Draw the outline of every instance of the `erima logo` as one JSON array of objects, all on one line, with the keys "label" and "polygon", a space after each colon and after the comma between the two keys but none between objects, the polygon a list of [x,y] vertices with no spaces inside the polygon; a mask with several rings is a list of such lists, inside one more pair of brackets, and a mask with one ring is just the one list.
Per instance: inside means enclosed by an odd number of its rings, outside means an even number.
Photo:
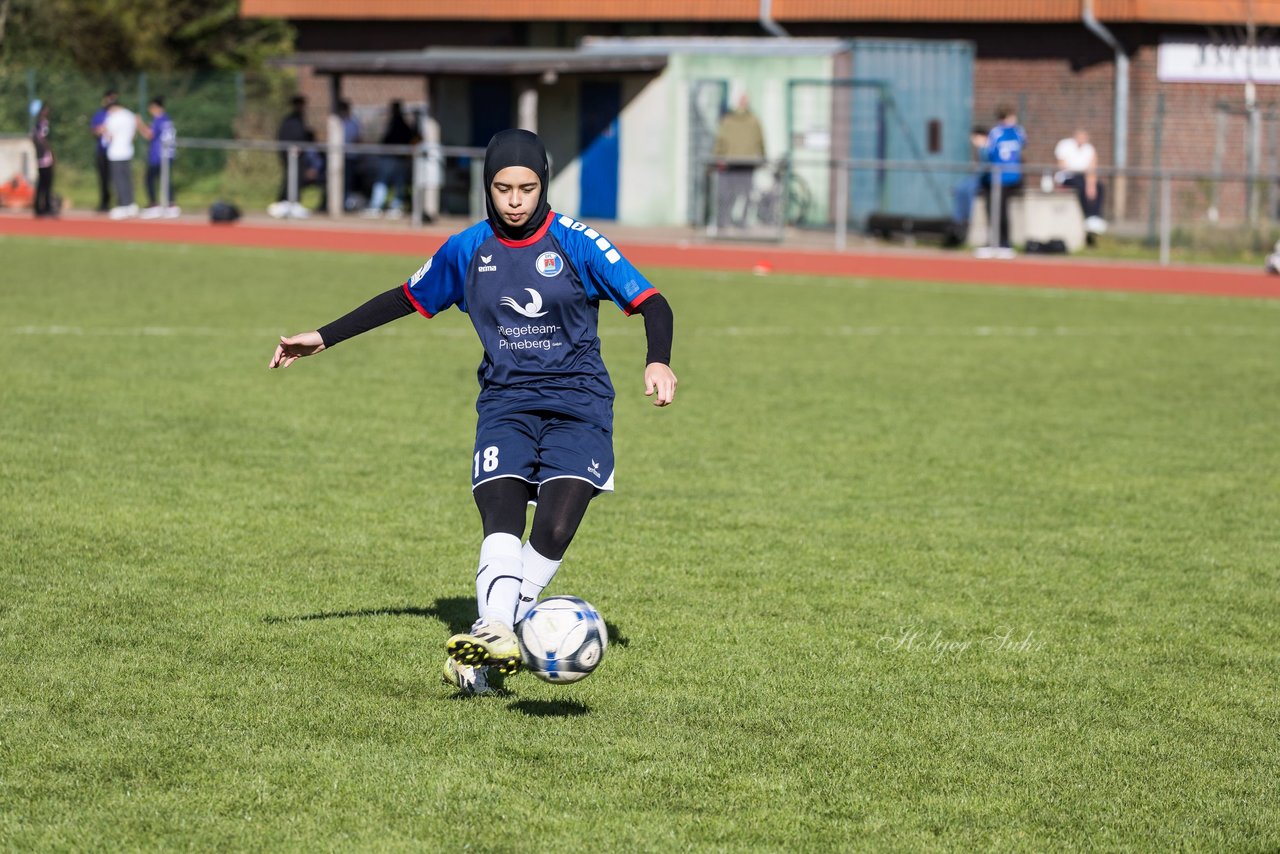
[{"label": "erima logo", "polygon": [[600,472],[598,468],[599,463],[593,459],[592,460],[591,465],[587,469],[588,472],[597,478],[600,477]]},{"label": "erima logo", "polygon": [[482,265],[477,267],[477,272],[495,272],[498,268],[491,263],[493,256],[491,255],[487,256],[481,255],[480,258]]},{"label": "erima logo", "polygon": [[523,306],[510,296],[504,297],[500,300],[500,305],[510,308],[520,315],[530,318],[540,317],[548,313],[542,310],[543,301],[541,295],[535,290],[531,288],[524,289],[531,296],[531,301]]}]

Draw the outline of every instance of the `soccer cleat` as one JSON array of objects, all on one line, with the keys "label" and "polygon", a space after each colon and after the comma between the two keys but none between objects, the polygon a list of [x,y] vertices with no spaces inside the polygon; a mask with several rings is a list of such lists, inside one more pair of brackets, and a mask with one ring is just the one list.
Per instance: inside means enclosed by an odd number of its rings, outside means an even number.
[{"label": "soccer cleat", "polygon": [[504,690],[503,677],[486,666],[475,667],[459,664],[451,658],[447,658],[443,669],[442,678],[443,683],[452,686],[465,695],[475,696],[500,692]]},{"label": "soccer cleat", "polygon": [[522,664],[519,643],[512,629],[500,624],[478,620],[469,632],[456,634],[447,641],[446,648],[449,655],[457,663],[474,667],[485,665],[495,668],[498,673],[505,675],[516,673]]}]

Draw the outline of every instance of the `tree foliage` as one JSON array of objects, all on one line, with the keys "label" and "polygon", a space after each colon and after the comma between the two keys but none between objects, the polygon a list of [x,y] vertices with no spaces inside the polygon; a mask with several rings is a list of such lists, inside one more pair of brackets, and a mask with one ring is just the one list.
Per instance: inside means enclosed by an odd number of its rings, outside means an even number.
[{"label": "tree foliage", "polygon": [[238,70],[258,68],[268,59],[291,51],[294,33],[283,20],[240,18],[238,0],[0,0],[0,63],[45,67],[74,67],[88,71],[164,71],[178,68]]}]

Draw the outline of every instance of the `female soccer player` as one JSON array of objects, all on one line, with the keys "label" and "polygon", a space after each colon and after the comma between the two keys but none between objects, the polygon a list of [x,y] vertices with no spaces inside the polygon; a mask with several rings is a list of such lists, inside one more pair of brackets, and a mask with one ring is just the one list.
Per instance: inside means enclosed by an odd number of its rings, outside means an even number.
[{"label": "female soccer player", "polygon": [[[445,680],[468,694],[490,691],[490,668],[502,676],[519,670],[520,654],[514,628],[554,576],[593,496],[613,489],[612,406],[614,393],[597,338],[598,302],[608,298],[626,313],[644,316],[647,341],[645,392],[660,407],[674,401],[677,379],[669,366],[674,316],[665,298],[597,231],[551,210],[546,195],[549,162],[539,137],[522,129],[495,134],[487,149],[484,166],[487,219],[451,237],[410,279],[319,330],[281,338],[269,367],[283,367],[416,310],[428,318],[454,305],[469,315],[485,351],[479,369],[478,419],[472,464],[473,495],[484,526],[476,585],[479,618],[470,631],[448,638]],[[528,540],[522,544],[528,502],[537,504]]]}]

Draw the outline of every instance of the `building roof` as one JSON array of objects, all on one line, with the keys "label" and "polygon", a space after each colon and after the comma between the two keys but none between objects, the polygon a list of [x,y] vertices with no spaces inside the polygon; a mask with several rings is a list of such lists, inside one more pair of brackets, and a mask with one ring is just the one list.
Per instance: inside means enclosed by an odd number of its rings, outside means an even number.
[{"label": "building roof", "polygon": [[418,51],[300,51],[280,60],[280,64],[308,66],[320,74],[404,75],[533,76],[543,75],[654,72],[662,70],[672,53],[707,53],[721,55],[773,56],[815,55],[828,56],[848,50],[849,42],[833,39],[672,38],[586,38],[579,48],[550,49],[528,48],[430,48]]},{"label": "building roof", "polygon": [[[780,23],[824,21],[1046,23],[1064,23],[1080,21],[1083,0],[771,0],[771,16]],[[277,17],[298,20],[340,20],[473,21],[513,19],[510,0],[366,0],[241,0],[241,14],[246,17]],[[527,4],[519,12],[520,19],[530,21],[706,21],[747,22],[759,19],[761,0],[541,0],[536,4]],[[1280,0],[1092,0],[1097,18],[1112,23],[1175,23],[1217,25],[1244,25],[1251,5],[1257,25],[1280,26]]]},{"label": "building roof", "polygon": [[282,60],[281,64],[310,66],[319,74],[405,75],[538,76],[549,74],[588,74],[661,71],[667,64],[667,54],[658,52],[615,53],[577,49],[495,48],[433,48],[420,51],[330,51],[298,52]]}]

